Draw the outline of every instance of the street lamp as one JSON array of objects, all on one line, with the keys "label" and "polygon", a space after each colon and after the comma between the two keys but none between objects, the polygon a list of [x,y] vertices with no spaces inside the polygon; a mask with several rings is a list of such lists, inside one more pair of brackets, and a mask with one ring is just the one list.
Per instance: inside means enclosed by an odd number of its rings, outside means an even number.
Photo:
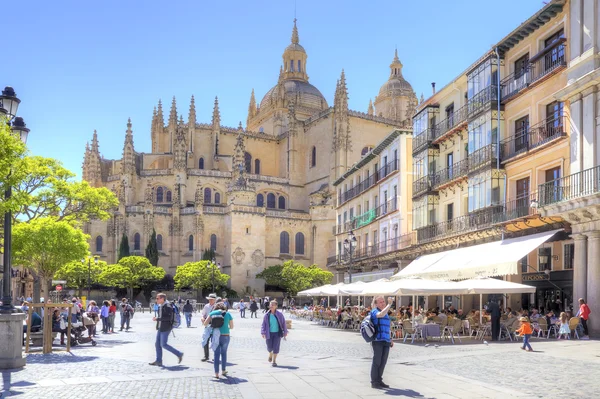
[{"label": "street lamp", "polygon": [[[91,265],[92,257],[88,257],[88,266],[87,287],[87,298],[88,304],[90,300],[91,280]],[[98,265],[99,259],[95,256],[93,257],[95,265]],[[86,258],[82,259],[82,263],[85,264],[85,259]]]},{"label": "street lamp", "polygon": [[206,266],[211,269],[212,277],[212,292],[215,293],[215,274],[214,276],[215,269],[214,265],[215,266],[220,270],[221,266],[220,263],[217,263],[215,258],[213,258],[210,263]]},{"label": "street lamp", "polygon": [[[3,259],[4,263],[3,278],[3,290],[2,305],[0,308],[0,313],[6,314],[11,313],[17,313],[21,312],[12,305],[11,278],[11,253],[12,231],[12,215],[11,211],[6,211],[4,215],[4,250]],[[0,96],[0,113],[8,118],[9,127],[12,120],[12,130],[14,134],[18,134],[22,142],[26,145],[29,130],[21,117],[15,117],[21,100],[16,97],[15,90],[11,87],[7,86],[2,92]],[[9,201],[12,195],[12,187],[8,184],[5,190],[5,200]]]},{"label": "street lamp", "polygon": [[350,283],[352,283],[352,255],[355,248],[357,244],[357,240],[353,232],[350,230],[348,234],[348,236],[344,241],[344,247],[346,252],[349,256],[348,268],[349,282]]}]

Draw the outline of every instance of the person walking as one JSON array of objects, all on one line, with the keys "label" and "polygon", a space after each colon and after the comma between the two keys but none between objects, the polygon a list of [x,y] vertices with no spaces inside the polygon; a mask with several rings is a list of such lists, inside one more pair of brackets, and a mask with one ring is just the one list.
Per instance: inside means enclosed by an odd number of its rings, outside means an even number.
[{"label": "person walking", "polygon": [[100,315],[102,323],[102,333],[104,334],[108,333],[109,329],[109,310],[110,306],[108,301],[105,300],[102,307],[100,311]]},{"label": "person walking", "polygon": [[127,332],[130,328],[130,321],[134,311],[132,306],[128,303],[126,298],[122,298],[122,301],[120,305],[121,325],[120,331],[123,331],[124,327],[125,328]]},{"label": "person walking", "polygon": [[[204,326],[209,316],[210,312],[214,310],[215,303],[217,299],[217,295],[215,293],[211,293],[206,299],[210,302],[205,305],[202,311],[201,317],[201,321]],[[210,344],[208,340],[204,346],[204,358],[200,361],[205,362],[209,360],[209,346]],[[206,326],[205,326],[205,328],[211,328]]]},{"label": "person walking", "polygon": [[390,349],[393,345],[390,332],[390,318],[388,313],[394,300],[392,297],[388,297],[387,306],[385,304],[385,300],[383,296],[377,296],[373,299],[371,315],[371,320],[376,329],[376,336],[372,343],[373,353],[373,357],[371,369],[371,387],[377,389],[389,388],[389,385],[385,384],[382,378],[389,354]]},{"label": "person walking", "polygon": [[584,336],[580,338],[588,340],[589,338],[589,333],[588,329],[587,322],[591,313],[589,306],[588,306],[583,298],[580,298],[579,301],[580,307],[576,317],[580,317],[582,326],[584,331]]},{"label": "person walking", "polygon": [[109,326],[108,331],[110,333],[114,333],[114,325],[117,308],[115,300],[111,300],[110,303],[108,321]]},{"label": "person walking", "polygon": [[491,330],[492,335],[491,340],[494,341],[498,341],[500,332],[500,323],[501,313],[499,305],[496,301],[491,301],[487,307],[487,311],[491,317]]},{"label": "person walking", "polygon": [[269,298],[267,297],[265,297],[263,303],[263,314],[267,313],[269,310]]},{"label": "person walking", "polygon": [[258,309],[258,305],[255,299],[252,299],[249,309],[250,309],[251,314],[250,318],[252,318],[254,315],[254,318],[257,318],[257,314],[256,313]]},{"label": "person walking", "polygon": [[268,361],[271,362],[273,367],[277,367],[277,357],[280,351],[281,337],[285,338],[287,336],[288,332],[285,320],[284,314],[276,309],[278,305],[276,299],[270,302],[269,313],[268,311],[263,318],[261,329],[262,338],[266,340],[267,348],[269,354]]},{"label": "person walking", "polygon": [[183,307],[183,312],[186,322],[187,328],[191,328],[191,322],[193,310],[193,305],[191,304],[189,299],[187,299]]},{"label": "person walking", "polygon": [[530,352],[534,352],[530,344],[529,345],[529,340],[533,332],[531,325],[527,317],[522,317],[519,319],[520,323],[520,328],[516,332],[518,335],[523,337],[523,345],[521,348],[522,350],[526,350]]},{"label": "person walking", "polygon": [[[209,313],[209,317],[205,320],[204,325],[208,328],[212,328],[214,330],[218,330],[218,334],[213,330],[213,336],[212,348],[214,352],[214,366],[215,378],[219,379],[219,366],[221,366],[222,374],[223,378],[227,376],[228,372],[226,368],[227,360],[227,352],[230,341],[230,330],[234,328],[233,318],[227,310],[226,304],[222,302],[215,304],[215,309]],[[217,318],[222,318],[220,327],[216,326]],[[218,341],[217,340],[217,335],[219,336]]]},{"label": "person walking", "polygon": [[158,316],[152,319],[157,322],[156,326],[157,332],[155,345],[156,353],[156,360],[149,364],[153,366],[157,366],[162,367],[162,353],[164,349],[174,354],[178,359],[178,364],[182,363],[183,356],[184,354],[168,344],[168,338],[173,327],[174,313],[174,307],[167,301],[166,294],[162,293],[158,293],[156,299],[156,300],[159,305]]},{"label": "person walking", "polygon": [[240,302],[239,306],[240,312],[240,316],[241,318],[245,318],[246,302],[245,304],[244,299],[241,299]]}]

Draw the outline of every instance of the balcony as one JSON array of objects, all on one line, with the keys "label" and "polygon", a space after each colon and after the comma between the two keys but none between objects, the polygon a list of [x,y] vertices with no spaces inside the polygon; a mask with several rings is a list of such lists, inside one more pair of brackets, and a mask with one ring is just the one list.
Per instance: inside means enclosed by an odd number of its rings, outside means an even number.
[{"label": "balcony", "polygon": [[512,99],[529,87],[541,81],[546,77],[559,70],[567,67],[565,52],[564,38],[556,44],[550,46],[542,51],[539,55],[531,59],[525,70],[519,71],[508,76],[501,81],[501,98],[502,102],[506,102]]},{"label": "balcony", "polygon": [[334,234],[336,233],[339,234],[362,227],[369,224],[374,221],[378,218],[387,214],[394,212],[398,209],[397,204],[397,200],[398,199],[394,198],[376,207],[353,218],[349,221],[344,222],[342,225],[337,225]]},{"label": "balcony", "polygon": [[488,167],[492,167],[496,164],[497,160],[497,144],[493,143],[483,147],[475,151],[469,155],[468,160],[468,172],[471,173],[476,171],[482,168]]},{"label": "balcony", "polygon": [[520,129],[512,136],[506,139],[501,142],[501,160],[504,162],[519,155],[546,144],[562,137],[567,137],[566,128],[568,121],[566,116],[562,115],[558,117],[553,116],[531,127],[524,129]]},{"label": "balcony", "polygon": [[458,179],[467,175],[469,168],[469,159],[465,159],[454,164],[435,173],[433,179],[433,187],[438,188],[454,181]]},{"label": "balcony", "polygon": [[[355,249],[352,254],[352,261],[361,261],[373,257],[388,254],[400,250],[408,248],[416,244],[416,236],[414,232],[406,234],[383,241],[375,243],[371,245]],[[327,258],[327,265],[332,265],[338,263],[349,263],[350,259],[349,254],[345,253]]]},{"label": "balcony", "polygon": [[353,187],[342,193],[340,205],[359,195],[365,191],[372,187],[378,182],[385,178],[395,171],[397,171],[399,166],[399,160],[394,160],[389,162],[367,178]]},{"label": "balcony", "polygon": [[433,190],[433,175],[426,175],[413,182],[413,199],[425,193]]},{"label": "balcony", "polygon": [[431,127],[426,129],[417,135],[413,137],[413,143],[412,141],[413,151],[413,155],[420,152],[431,144],[435,138],[437,129],[436,127]]},{"label": "balcony", "polygon": [[506,202],[504,208],[504,214],[503,221],[508,221],[516,219],[523,218],[530,216],[533,216],[538,213],[537,209],[531,206],[533,202],[538,200],[538,192],[531,193],[522,195],[515,199]]},{"label": "balcony", "polygon": [[543,184],[539,185],[539,203],[541,207],[593,195],[600,192],[600,165],[592,168],[567,176],[547,182]]},{"label": "balcony", "polygon": [[442,121],[436,125],[434,141],[438,141],[438,139],[444,136],[448,132],[452,131],[457,127],[463,124],[467,119],[468,109],[468,105],[466,105],[455,111],[447,118]]},{"label": "balcony", "polygon": [[[469,101],[467,105],[467,118],[473,118],[482,112],[492,107],[492,103],[497,101],[498,90],[496,85],[490,85],[472,97]],[[414,148],[414,141],[413,146]]]}]

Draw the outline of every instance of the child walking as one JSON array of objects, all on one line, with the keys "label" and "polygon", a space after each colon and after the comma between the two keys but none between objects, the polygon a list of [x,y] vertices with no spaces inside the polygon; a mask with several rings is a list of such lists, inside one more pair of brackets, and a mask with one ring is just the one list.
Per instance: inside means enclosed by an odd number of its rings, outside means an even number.
[{"label": "child walking", "polygon": [[529,342],[531,336],[533,331],[530,323],[528,317],[521,317],[519,320],[521,324],[519,329],[516,332],[520,335],[518,336],[523,336],[523,345],[520,349],[525,350],[532,352],[533,350]]},{"label": "child walking", "polygon": [[561,312],[560,315],[560,321],[561,323],[557,339],[559,339],[564,336],[565,339],[570,339],[570,335],[571,331],[569,326],[569,322],[567,314],[565,312]]}]

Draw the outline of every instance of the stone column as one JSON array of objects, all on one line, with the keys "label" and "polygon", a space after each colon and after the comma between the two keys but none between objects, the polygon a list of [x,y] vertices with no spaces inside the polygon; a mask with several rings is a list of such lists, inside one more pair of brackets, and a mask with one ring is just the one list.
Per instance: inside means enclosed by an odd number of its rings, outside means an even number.
[{"label": "stone column", "polygon": [[[600,309],[600,231],[594,231],[587,234],[588,238],[588,258],[587,281],[587,298],[584,298],[592,310],[593,309]],[[588,326],[591,332],[597,334],[600,330],[600,316],[594,316],[593,313],[588,322]]]},{"label": "stone column", "polygon": [[587,294],[587,258],[588,254],[587,241],[587,236],[582,234],[573,234],[572,236],[574,240],[574,258],[573,281],[573,307],[575,312],[578,307],[578,298],[585,298]]},{"label": "stone column", "polygon": [[26,363],[26,357],[23,356],[22,342],[23,338],[23,322],[26,318],[25,313],[14,313],[10,314],[0,314],[0,335],[3,339],[0,339],[0,369],[11,369],[24,367]]}]

